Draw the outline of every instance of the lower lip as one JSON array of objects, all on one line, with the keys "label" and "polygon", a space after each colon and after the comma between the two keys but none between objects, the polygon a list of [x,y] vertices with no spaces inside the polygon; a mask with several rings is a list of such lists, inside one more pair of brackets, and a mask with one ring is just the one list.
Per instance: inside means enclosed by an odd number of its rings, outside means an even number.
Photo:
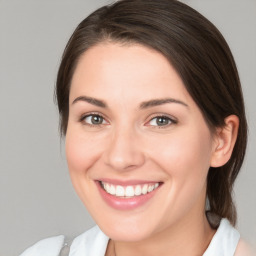
[{"label": "lower lip", "polygon": [[115,209],[120,210],[132,210],[143,205],[149,201],[156,193],[158,190],[160,186],[152,191],[144,195],[137,196],[129,198],[118,197],[107,193],[102,187],[99,181],[96,182],[96,183],[100,193],[105,202],[110,206]]}]

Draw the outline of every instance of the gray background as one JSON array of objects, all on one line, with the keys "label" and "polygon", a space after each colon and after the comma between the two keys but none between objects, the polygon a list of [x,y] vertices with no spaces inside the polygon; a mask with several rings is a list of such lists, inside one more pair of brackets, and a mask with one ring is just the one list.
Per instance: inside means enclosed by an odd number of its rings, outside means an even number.
[{"label": "gray background", "polygon": [[[83,232],[93,225],[93,221],[74,192],[70,181],[65,160],[64,147],[64,142],[59,139],[57,109],[53,102],[53,90],[61,54],[70,35],[76,26],[85,16],[98,7],[112,1],[96,0],[53,0],[0,0],[0,176],[0,256],[16,256],[27,247],[43,238],[60,234],[64,234],[71,238]],[[251,242],[256,242],[256,174],[255,170],[256,162],[256,99],[256,0],[183,0],[198,10],[213,22],[224,35],[230,45],[237,63],[243,85],[250,130],[248,152],[244,166],[235,186],[235,193],[239,216],[238,227],[244,237]]]}]

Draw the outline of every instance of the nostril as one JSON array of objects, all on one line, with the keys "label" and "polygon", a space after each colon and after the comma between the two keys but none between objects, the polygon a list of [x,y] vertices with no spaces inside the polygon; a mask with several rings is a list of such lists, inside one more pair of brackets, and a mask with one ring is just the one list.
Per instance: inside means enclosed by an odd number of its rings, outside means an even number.
[{"label": "nostril", "polygon": [[121,126],[116,125],[111,134],[109,138],[108,143],[105,148],[103,155],[105,164],[109,166],[114,169],[119,170],[125,171],[132,170],[139,167],[145,163],[145,159],[141,145],[141,143],[139,143],[140,137],[137,136],[136,132],[132,128],[127,126],[127,120],[125,120],[125,124]]},{"label": "nostril", "polygon": [[131,170],[139,167],[143,165],[145,161],[145,158],[143,153],[139,148],[128,145],[130,143],[126,143],[126,145],[120,145],[120,141],[119,144],[111,145],[109,149],[104,151],[104,161],[106,165],[111,166],[111,168],[118,170]]}]

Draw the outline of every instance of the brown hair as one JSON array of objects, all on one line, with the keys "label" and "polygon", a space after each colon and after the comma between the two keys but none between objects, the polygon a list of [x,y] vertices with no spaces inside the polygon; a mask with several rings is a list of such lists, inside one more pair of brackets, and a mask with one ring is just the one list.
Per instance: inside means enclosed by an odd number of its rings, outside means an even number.
[{"label": "brown hair", "polygon": [[56,86],[56,95],[60,116],[60,126],[62,134],[65,135],[67,129],[69,109],[69,91],[73,74],[80,57],[87,49],[101,42],[108,41],[123,43],[138,43],[154,49],[162,53],[176,70],[182,79],[187,90],[202,112],[207,123],[211,130],[215,131],[216,127],[223,127],[225,118],[231,114],[238,115],[240,123],[237,140],[230,160],[223,167],[209,169],[207,184],[207,196],[209,200],[210,212],[229,219],[232,224],[236,224],[236,210],[232,198],[233,185],[241,167],[245,154],[247,139],[247,128],[242,91],[236,66],[231,52],[224,38],[215,26],[199,13],[190,7],[176,0],[121,0],[111,5],[105,6],[95,11],[80,23],[71,37],[65,49],[59,69]]}]

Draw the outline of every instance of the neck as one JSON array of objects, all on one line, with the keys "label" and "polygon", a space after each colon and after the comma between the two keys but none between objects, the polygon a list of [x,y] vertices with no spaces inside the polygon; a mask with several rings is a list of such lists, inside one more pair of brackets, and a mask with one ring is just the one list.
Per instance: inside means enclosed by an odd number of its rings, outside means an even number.
[{"label": "neck", "polygon": [[215,232],[210,226],[206,217],[204,213],[200,216],[196,215],[191,218],[191,213],[188,217],[183,219],[174,225],[142,241],[134,242],[128,242],[110,241],[107,253],[106,255],[125,256],[131,255],[135,256],[139,256],[144,255],[151,256],[155,255],[168,256],[172,255],[173,256],[188,255],[190,256],[203,255],[209,244]]}]

